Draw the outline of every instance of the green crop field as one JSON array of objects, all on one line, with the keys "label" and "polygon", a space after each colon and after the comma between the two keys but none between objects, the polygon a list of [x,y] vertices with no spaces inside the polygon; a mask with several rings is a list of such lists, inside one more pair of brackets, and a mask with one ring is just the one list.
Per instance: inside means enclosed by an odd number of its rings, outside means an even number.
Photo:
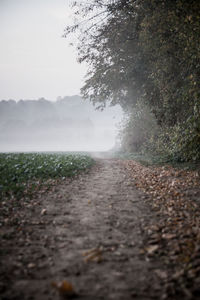
[{"label": "green crop field", "polygon": [[81,171],[86,170],[93,164],[93,159],[87,155],[77,154],[55,153],[0,153],[0,198],[18,198],[24,196],[29,196],[33,194],[33,192],[37,190],[44,185],[50,185],[57,180],[65,180],[66,177],[71,177],[76,175],[80,173]]}]

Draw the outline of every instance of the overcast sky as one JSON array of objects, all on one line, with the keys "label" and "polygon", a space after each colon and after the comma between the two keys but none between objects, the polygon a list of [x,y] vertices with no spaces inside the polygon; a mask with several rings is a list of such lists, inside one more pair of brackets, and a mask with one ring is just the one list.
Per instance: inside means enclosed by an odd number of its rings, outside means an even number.
[{"label": "overcast sky", "polygon": [[50,100],[54,100],[59,96],[79,94],[80,88],[83,82],[83,78],[86,70],[85,66],[78,64],[76,60],[76,52],[74,48],[69,46],[70,41],[62,37],[63,31],[66,25],[70,23],[72,19],[72,14],[69,6],[70,0],[0,0],[0,39],[1,43],[0,52],[0,100],[4,100],[13,99],[17,100],[22,99],[36,99],[44,97]]}]

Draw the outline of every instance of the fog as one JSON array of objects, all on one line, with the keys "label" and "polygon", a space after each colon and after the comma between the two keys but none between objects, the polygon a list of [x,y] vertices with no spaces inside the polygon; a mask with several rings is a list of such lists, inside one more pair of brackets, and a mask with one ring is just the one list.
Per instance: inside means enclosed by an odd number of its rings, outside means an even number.
[{"label": "fog", "polygon": [[74,41],[62,38],[65,27],[71,23],[73,16],[68,0],[34,0],[0,0],[0,32],[1,36],[0,59],[0,99],[5,99],[0,102],[0,152],[15,151],[106,151],[114,147],[117,130],[116,125],[121,118],[122,113],[119,107],[108,108],[102,112],[95,110],[91,103],[84,101],[78,96],[58,97],[57,101],[50,101],[46,99],[55,99],[59,95],[75,95],[80,93],[80,89],[83,84],[86,71],[86,65],[77,63],[75,49],[68,44]]},{"label": "fog", "polygon": [[94,106],[88,101],[84,100],[79,96],[64,97],[59,97],[56,102],[49,101],[43,98],[37,100],[21,100],[17,102],[13,100],[5,101],[0,101],[0,152],[53,151],[89,151],[96,152],[107,151],[116,147],[117,127],[122,117],[122,113],[121,108],[117,106],[113,107],[107,107],[103,112],[96,110]]}]

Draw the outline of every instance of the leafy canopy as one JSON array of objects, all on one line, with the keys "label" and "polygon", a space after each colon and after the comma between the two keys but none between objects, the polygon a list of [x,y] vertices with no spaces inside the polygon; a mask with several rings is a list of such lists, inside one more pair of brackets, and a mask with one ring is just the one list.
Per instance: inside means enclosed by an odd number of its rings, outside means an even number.
[{"label": "leafy canopy", "polygon": [[[83,96],[90,99],[94,103],[99,103],[99,107],[104,107],[108,102],[114,105],[119,103],[125,111],[129,112],[130,120],[134,120],[134,115],[141,105],[148,106],[150,111],[154,116],[160,133],[148,140],[154,140],[154,152],[155,150],[155,138],[159,142],[157,148],[166,149],[168,154],[187,160],[200,158],[200,93],[199,89],[200,67],[200,5],[200,1],[172,0],[118,0],[114,1],[94,0],[85,3],[74,2],[75,14],[78,19],[78,23],[66,29],[65,35],[76,32],[78,36],[78,43],[77,47],[79,61],[88,63],[87,79],[82,89]],[[131,135],[126,132],[126,136],[131,139]],[[130,132],[131,122],[128,126]],[[144,140],[140,146],[144,146]]]}]

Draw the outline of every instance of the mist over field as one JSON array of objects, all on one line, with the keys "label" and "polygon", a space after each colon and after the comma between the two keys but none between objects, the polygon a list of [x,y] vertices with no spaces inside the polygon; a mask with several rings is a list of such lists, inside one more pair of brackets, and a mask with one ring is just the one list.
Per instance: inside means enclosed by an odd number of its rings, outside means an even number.
[{"label": "mist over field", "polygon": [[98,110],[88,101],[83,100],[80,96],[68,96],[64,97],[59,97],[55,103],[42,98],[37,100],[21,100],[17,102],[13,100],[5,101],[0,101],[0,152],[35,151],[106,151],[111,149],[116,145],[117,127],[122,117],[122,112],[120,107],[108,107],[102,112]]}]

